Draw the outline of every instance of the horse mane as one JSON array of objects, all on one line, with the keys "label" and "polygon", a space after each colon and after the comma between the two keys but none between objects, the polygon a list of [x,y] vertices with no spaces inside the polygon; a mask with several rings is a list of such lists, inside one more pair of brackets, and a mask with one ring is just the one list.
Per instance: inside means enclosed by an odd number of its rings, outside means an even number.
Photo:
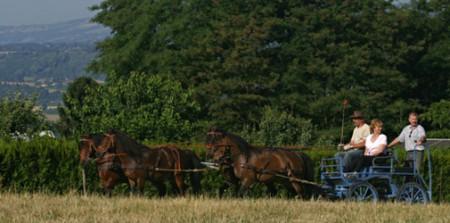
[{"label": "horse mane", "polygon": [[85,134],[80,137],[80,140],[90,140],[94,141],[94,145],[96,146],[100,145],[100,144],[102,141],[104,137],[104,134],[102,133],[92,133],[88,134]]},{"label": "horse mane", "polygon": [[94,141],[94,145],[96,146],[100,145],[100,144],[102,141],[104,137],[104,134],[100,133],[93,133],[95,134],[90,134],[89,137]]},{"label": "horse mane", "polygon": [[233,141],[237,146],[240,152],[245,153],[243,154],[249,155],[250,152],[253,148],[253,146],[249,144],[246,140],[239,136],[235,134],[227,132],[221,129],[215,128],[213,129],[217,132],[223,133],[224,137],[229,137],[231,141]]},{"label": "horse mane", "polygon": [[128,154],[133,157],[141,157],[144,149],[145,149],[149,148],[138,142],[126,134],[122,132],[116,130],[112,130],[107,133],[116,135],[116,140],[117,140],[116,144],[120,142],[121,147],[120,148],[123,152]]}]

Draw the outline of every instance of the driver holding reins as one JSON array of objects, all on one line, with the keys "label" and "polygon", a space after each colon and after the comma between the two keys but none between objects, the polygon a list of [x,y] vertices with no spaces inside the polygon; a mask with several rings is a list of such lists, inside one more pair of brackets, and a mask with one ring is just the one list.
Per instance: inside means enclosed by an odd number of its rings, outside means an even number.
[{"label": "driver holding reins", "polygon": [[365,141],[367,137],[370,133],[370,127],[365,122],[363,114],[361,111],[354,111],[351,117],[353,123],[355,127],[353,131],[352,137],[349,143],[344,145],[340,145],[345,150],[342,152],[338,152],[334,157],[341,157],[343,162],[343,172],[347,172],[351,171],[355,169],[359,159],[362,157],[365,149]]}]

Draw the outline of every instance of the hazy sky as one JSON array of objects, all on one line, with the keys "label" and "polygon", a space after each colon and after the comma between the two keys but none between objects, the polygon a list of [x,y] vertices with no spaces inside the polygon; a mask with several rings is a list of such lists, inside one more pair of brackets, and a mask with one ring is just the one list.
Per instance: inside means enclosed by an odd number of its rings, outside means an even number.
[{"label": "hazy sky", "polygon": [[0,0],[0,25],[18,25],[41,24],[53,23],[88,17],[91,17],[95,14],[88,9],[89,6],[96,4],[103,0]]}]

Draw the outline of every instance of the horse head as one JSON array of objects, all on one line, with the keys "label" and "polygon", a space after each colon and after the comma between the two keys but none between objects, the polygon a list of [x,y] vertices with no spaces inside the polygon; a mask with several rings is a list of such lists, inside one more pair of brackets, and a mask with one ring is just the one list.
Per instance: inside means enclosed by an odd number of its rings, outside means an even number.
[{"label": "horse head", "polygon": [[79,141],[79,152],[80,162],[83,166],[84,167],[86,166],[90,158],[95,158],[96,149],[96,145],[94,137],[91,135],[85,135],[81,137]]},{"label": "horse head", "polygon": [[116,144],[117,140],[117,134],[113,132],[110,131],[110,132],[104,134],[103,137],[103,138],[98,146],[97,145],[96,152],[99,153],[103,154],[109,151],[115,151]]},{"label": "horse head", "polygon": [[208,131],[206,139],[207,157],[212,160],[216,162],[222,162],[230,159],[233,154],[239,153],[239,145],[233,140],[232,135],[228,133],[223,130],[213,127]]}]

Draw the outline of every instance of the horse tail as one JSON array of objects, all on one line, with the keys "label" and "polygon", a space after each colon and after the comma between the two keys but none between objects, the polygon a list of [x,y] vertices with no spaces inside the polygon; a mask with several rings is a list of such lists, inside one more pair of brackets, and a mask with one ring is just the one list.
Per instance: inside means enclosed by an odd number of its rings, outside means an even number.
[{"label": "horse tail", "polygon": [[312,181],[314,180],[314,165],[312,159],[306,154],[302,152],[297,152],[297,153],[302,160],[303,160],[304,164],[305,171],[304,178],[305,180]]},{"label": "horse tail", "polygon": [[[314,182],[314,174],[315,174],[313,161],[306,153],[298,151],[297,154],[303,161],[305,170],[304,177],[305,180],[309,181]],[[317,196],[322,193],[322,188],[319,187],[313,184],[304,184],[305,186],[305,190],[307,197]]]},{"label": "horse tail", "polygon": [[[195,171],[190,174],[190,178],[192,189],[194,194],[199,194],[201,190],[201,185],[202,173],[199,171]],[[190,163],[194,169],[199,170],[205,168],[205,167],[201,162],[200,158],[192,151],[190,150],[186,150],[187,154],[188,159],[189,158]]]}]

